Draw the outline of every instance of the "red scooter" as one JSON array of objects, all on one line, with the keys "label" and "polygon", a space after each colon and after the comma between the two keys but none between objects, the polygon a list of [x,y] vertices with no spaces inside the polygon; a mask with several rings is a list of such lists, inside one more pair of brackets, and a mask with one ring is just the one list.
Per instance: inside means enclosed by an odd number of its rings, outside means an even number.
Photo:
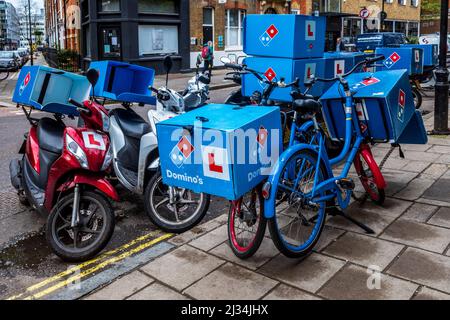
[{"label": "red scooter", "polygon": [[[115,189],[106,178],[112,162],[112,155],[108,136],[102,132],[108,118],[105,111],[105,116],[92,110],[96,107],[92,101],[80,103],[71,99],[68,101],[75,106],[86,123],[90,124],[90,129],[69,127],[64,124],[62,115],[54,113],[54,119],[48,117],[37,119],[31,117],[32,110],[23,109],[31,125],[31,128],[19,152],[24,157],[12,161],[10,165],[11,183],[17,189],[21,203],[27,203],[41,213],[49,214],[46,227],[46,237],[55,254],[66,261],[85,261],[95,256],[107,245],[113,233],[115,224],[115,216],[109,199],[118,201],[119,197]],[[98,81],[98,73],[89,71],[86,75],[93,86]]]}]

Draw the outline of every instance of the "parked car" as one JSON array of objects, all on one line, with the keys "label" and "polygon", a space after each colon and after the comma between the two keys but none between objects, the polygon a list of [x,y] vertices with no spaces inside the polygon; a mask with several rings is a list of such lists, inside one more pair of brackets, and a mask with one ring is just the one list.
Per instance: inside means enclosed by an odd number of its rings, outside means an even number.
[{"label": "parked car", "polygon": [[17,71],[20,67],[20,60],[21,60],[17,53],[14,51],[0,51],[0,69],[6,69],[10,71]]},{"label": "parked car", "polygon": [[[439,33],[434,33],[436,34],[432,34],[422,35],[419,39],[419,44],[435,44],[440,45],[440,37]],[[448,35],[447,40],[448,49],[446,50],[450,51],[449,49],[450,47],[450,35]]]},{"label": "parked car", "polygon": [[407,43],[406,35],[402,33],[384,32],[386,33],[368,33],[362,34],[357,36],[356,42],[356,46],[358,50],[366,53],[374,53],[376,48],[381,47],[399,46],[399,45]]},{"label": "parked car", "polygon": [[29,58],[29,54],[28,49],[24,48],[18,48],[17,51],[20,56],[21,56],[22,60],[22,66],[26,64],[28,62]]}]

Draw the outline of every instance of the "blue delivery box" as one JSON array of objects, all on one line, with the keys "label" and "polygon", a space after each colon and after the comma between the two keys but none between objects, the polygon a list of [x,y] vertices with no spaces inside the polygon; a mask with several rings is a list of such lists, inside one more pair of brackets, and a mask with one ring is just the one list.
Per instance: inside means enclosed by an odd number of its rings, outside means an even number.
[{"label": "blue delivery box", "polygon": [[[244,63],[251,69],[260,72],[263,77],[270,81],[278,81],[284,78],[286,83],[291,82],[298,78],[300,79],[300,89],[303,93],[306,89],[304,83],[313,76],[318,77],[324,77],[325,71],[325,59],[321,58],[313,59],[297,59],[297,60],[281,58],[250,57],[245,59]],[[252,73],[243,75],[242,88],[242,94],[248,97],[257,91],[262,93],[267,85],[256,78]],[[276,88],[271,94],[270,99],[288,102],[292,102],[291,92],[293,88]],[[317,97],[321,95],[324,91],[326,84],[318,83],[313,88],[310,94]]]},{"label": "blue delivery box", "polygon": [[168,185],[188,189],[198,193],[205,193],[226,198],[232,201],[238,199],[262,182],[271,171],[272,167],[276,164],[281,150],[281,125],[280,112],[277,107],[257,107],[253,106],[239,107],[231,105],[211,104],[157,124],[157,132],[162,175],[164,183]]},{"label": "blue delivery box", "polygon": [[248,15],[245,20],[244,33],[244,52],[248,55],[296,59],[311,58],[318,58],[323,56],[325,45],[326,17],[299,15]]},{"label": "blue delivery box", "polygon": [[438,45],[436,44],[424,44],[426,45],[420,44],[422,45],[416,44],[406,44],[402,47],[418,48],[423,50],[424,54],[424,63],[423,61],[424,67],[436,66],[438,64],[439,54],[438,49]]},{"label": "blue delivery box", "polygon": [[86,101],[89,97],[91,86],[86,77],[72,73],[44,66],[24,66],[20,72],[12,100],[17,104],[28,106],[40,111],[63,114],[73,116],[78,116],[79,114],[76,107],[68,102],[70,98],[80,102]]},{"label": "blue delivery box", "polygon": [[386,59],[378,64],[377,63],[376,71],[383,71],[405,69],[407,70],[410,76],[423,74],[424,61],[423,57],[424,53],[422,49],[418,48],[402,47],[396,47],[392,48],[376,48],[376,55],[383,55]]},{"label": "blue delivery box", "polygon": [[153,84],[155,73],[153,69],[117,61],[95,61],[90,64],[90,68],[97,70],[99,74],[99,79],[94,89],[94,96],[116,101],[132,103],[139,103],[152,105],[156,105],[156,98],[152,95],[152,91],[148,88]]},{"label": "blue delivery box", "polygon": [[[416,113],[407,70],[394,70],[372,73],[358,73],[350,75],[346,78],[354,94],[356,113],[354,117],[355,125],[360,127],[363,134],[375,142],[421,144],[427,143],[427,135],[420,114]],[[330,135],[333,139],[345,139],[345,101],[338,83],[335,83],[321,98],[323,115]]]}]

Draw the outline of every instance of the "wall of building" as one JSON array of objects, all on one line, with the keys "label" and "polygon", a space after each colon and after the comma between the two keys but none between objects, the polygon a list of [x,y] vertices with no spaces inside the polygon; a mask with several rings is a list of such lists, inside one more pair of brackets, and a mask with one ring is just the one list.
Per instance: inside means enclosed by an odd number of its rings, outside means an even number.
[{"label": "wall of building", "polygon": [[[399,4],[398,0],[390,0],[391,2],[385,2],[384,11],[388,14],[388,19],[403,20],[420,21],[420,1],[422,0],[417,0],[419,6],[415,7],[411,5],[411,0],[404,0],[405,5]],[[365,0],[348,0],[342,2],[342,12],[346,13],[350,13],[357,14],[364,8],[368,8],[374,10],[378,9],[381,10],[381,1]],[[377,13],[380,11],[374,11]]]},{"label": "wall of building", "polygon": [[[227,1],[223,4],[216,0],[197,0],[193,1],[189,1],[190,11],[190,67],[194,68],[196,63],[197,57],[200,53],[203,45],[206,41],[208,32],[210,19],[206,19],[206,25],[204,25],[204,15],[213,15],[212,23],[213,25],[213,40],[215,52],[215,56],[214,63],[216,66],[221,65],[220,58],[223,56],[228,56],[233,59],[236,59],[244,54],[242,50],[242,46],[243,42],[242,35],[238,30],[242,30],[243,26],[243,16],[247,14],[253,14],[257,13],[257,8],[256,1],[250,0]],[[237,16],[237,29],[233,27],[233,31],[227,29],[232,23],[232,19],[231,15]],[[230,42],[231,34],[229,33],[233,33],[233,43]]]},{"label": "wall of building", "polygon": [[20,43],[20,26],[19,17],[17,13],[16,9],[10,2],[0,1],[0,12],[2,24],[2,40],[0,44],[0,48],[5,49],[15,49],[19,47]]}]

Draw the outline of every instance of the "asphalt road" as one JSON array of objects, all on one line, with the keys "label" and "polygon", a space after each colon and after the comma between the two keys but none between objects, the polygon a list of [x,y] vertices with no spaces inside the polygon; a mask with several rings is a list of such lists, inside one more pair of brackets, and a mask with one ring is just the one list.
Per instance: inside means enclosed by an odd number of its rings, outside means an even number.
[{"label": "asphalt road", "polygon": [[[15,192],[11,186],[9,175],[9,162],[15,157],[25,132],[29,130],[29,124],[21,111],[14,108],[0,108],[0,246],[0,299],[9,297],[22,291],[45,278],[50,277],[67,269],[69,265],[61,262],[48,248],[42,230],[47,218],[19,204]],[[120,187],[119,192],[122,202],[115,205],[116,212],[118,219],[115,232],[112,240],[105,251],[113,250],[137,238],[156,230],[144,213],[142,199]],[[205,219],[207,221],[228,210],[226,201],[219,199],[213,199],[210,209]],[[223,102],[232,89],[223,89],[211,93],[211,102],[218,103]],[[148,107],[136,107],[138,111],[145,119]],[[37,117],[49,115],[36,113]],[[68,124],[72,123],[69,119]]]}]

